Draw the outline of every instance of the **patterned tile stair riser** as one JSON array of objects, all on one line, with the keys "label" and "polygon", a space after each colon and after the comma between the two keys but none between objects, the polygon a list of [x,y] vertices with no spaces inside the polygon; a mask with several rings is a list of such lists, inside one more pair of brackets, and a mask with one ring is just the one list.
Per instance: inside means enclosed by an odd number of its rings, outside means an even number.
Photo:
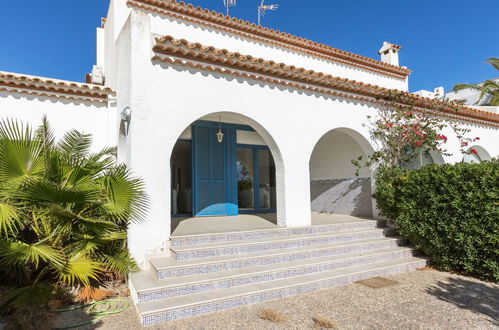
[{"label": "patterned tile stair riser", "polygon": [[272,256],[257,257],[238,260],[198,265],[170,268],[156,271],[158,279],[163,279],[180,276],[216,272],[229,270],[233,269],[272,264],[297,260],[322,257],[351,252],[385,248],[404,245],[406,241],[400,238],[396,238],[363,244],[357,243],[334,247],[319,249],[305,250],[300,252],[279,254]]},{"label": "patterned tile stair riser", "polygon": [[191,236],[189,237],[177,237],[173,236],[171,239],[171,246],[180,246],[223,242],[238,241],[269,238],[290,237],[297,235],[305,235],[325,233],[340,231],[370,229],[379,228],[385,225],[386,221],[371,221],[344,224],[338,225],[322,225],[298,228],[287,228],[270,230],[252,231],[236,233]]},{"label": "patterned tile stair riser", "polygon": [[141,315],[142,325],[147,326],[182,318],[209,313],[246,305],[308,292],[349,283],[368,278],[379,276],[384,276],[396,273],[405,272],[426,266],[426,260],[421,261],[390,267],[383,269],[377,269],[362,273],[321,280],[303,285],[281,288],[247,295],[224,300],[210,302],[185,308],[174,309],[152,313],[145,315]]},{"label": "patterned tile stair riser", "polygon": [[325,262],[287,269],[278,269],[258,274],[250,274],[229,278],[225,278],[193,284],[183,285],[171,288],[161,289],[153,291],[143,292],[138,294],[138,301],[140,302],[164,299],[176,296],[191,294],[213,290],[217,290],[232,287],[285,278],[318,272],[332,270],[344,267],[348,267],[402,258],[411,257],[415,255],[415,251],[411,249],[402,249],[394,252],[362,256],[355,258]]},{"label": "patterned tile stair riser", "polygon": [[379,237],[383,237],[393,232],[390,228],[389,229],[377,230],[362,232],[349,232],[344,234],[319,237],[310,237],[306,239],[299,238],[291,240],[287,240],[272,242],[267,242],[259,244],[236,245],[232,246],[231,245],[220,247],[207,248],[196,250],[192,250],[184,251],[172,248],[176,260],[183,260],[235,254],[248,253],[269,250],[276,250],[297,247],[301,247],[324,244],[334,242],[341,242],[353,240]]}]

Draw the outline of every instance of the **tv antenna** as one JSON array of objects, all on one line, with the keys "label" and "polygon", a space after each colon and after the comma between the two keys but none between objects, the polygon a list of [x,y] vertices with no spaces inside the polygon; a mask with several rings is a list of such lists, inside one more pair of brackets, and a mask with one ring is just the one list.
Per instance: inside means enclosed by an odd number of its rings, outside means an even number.
[{"label": "tv antenna", "polygon": [[266,5],[264,4],[264,0],[261,0],[261,3],[259,7],[258,5],[258,25],[262,25],[260,24],[261,20],[261,16],[262,18],[264,16],[266,11],[269,10],[270,10],[274,11],[278,9],[279,5],[279,4]]},{"label": "tv antenna", "polygon": [[224,0],[224,5],[226,8],[226,15],[229,16],[229,8],[235,6],[236,6],[236,0]]}]

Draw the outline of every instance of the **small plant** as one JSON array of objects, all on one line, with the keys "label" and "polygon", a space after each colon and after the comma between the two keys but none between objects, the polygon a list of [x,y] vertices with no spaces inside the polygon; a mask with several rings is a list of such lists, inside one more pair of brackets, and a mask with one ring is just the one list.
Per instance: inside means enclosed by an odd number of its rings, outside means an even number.
[{"label": "small plant", "polygon": [[313,323],[312,327],[319,328],[334,329],[338,327],[337,323],[333,320],[325,317],[320,316],[316,316],[312,318],[313,322]]},{"label": "small plant", "polygon": [[259,311],[258,315],[261,319],[269,321],[278,323],[279,322],[285,322],[289,319],[286,316],[279,312],[271,309],[264,309],[260,311]]}]

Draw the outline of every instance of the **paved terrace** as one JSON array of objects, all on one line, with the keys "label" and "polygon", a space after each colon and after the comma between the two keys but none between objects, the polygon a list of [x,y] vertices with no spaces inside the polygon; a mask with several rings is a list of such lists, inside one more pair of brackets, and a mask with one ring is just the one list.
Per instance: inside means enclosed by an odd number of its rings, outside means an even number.
[{"label": "paved terrace", "polygon": [[[177,236],[192,235],[214,233],[232,232],[254,230],[279,228],[276,224],[276,213],[266,213],[262,214],[241,214],[237,216],[195,217],[172,217],[172,236]],[[346,215],[330,214],[312,213],[312,225],[332,224],[371,220],[369,219]]]}]

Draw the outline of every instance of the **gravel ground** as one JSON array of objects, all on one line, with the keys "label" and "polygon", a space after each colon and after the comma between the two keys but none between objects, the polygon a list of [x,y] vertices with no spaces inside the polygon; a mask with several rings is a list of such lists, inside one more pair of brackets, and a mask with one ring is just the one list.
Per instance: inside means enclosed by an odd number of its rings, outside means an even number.
[{"label": "gravel ground", "polygon": [[[499,329],[499,286],[467,277],[431,270],[420,270],[386,277],[398,283],[393,285],[374,289],[370,287],[356,283],[229,310],[170,322],[156,326],[152,326],[144,329],[304,329],[313,327],[312,317],[324,317],[333,321],[339,329]],[[86,326],[78,329],[140,329],[139,319],[132,304],[127,311],[118,315],[112,315],[92,326]],[[287,317],[288,321],[276,323],[260,319],[257,314],[263,309],[271,309]],[[79,322],[88,316],[81,314],[70,312],[56,320],[58,325]]]}]

